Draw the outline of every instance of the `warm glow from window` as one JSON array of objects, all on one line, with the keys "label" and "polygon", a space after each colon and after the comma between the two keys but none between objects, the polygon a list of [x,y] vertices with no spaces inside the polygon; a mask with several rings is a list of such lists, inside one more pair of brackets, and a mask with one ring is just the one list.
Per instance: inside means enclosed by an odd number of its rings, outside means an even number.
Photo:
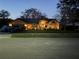
[{"label": "warm glow from window", "polygon": [[12,24],[9,24],[9,26],[12,26]]},{"label": "warm glow from window", "polygon": [[31,24],[24,24],[25,28],[25,30],[32,30],[33,29],[33,25]]},{"label": "warm glow from window", "polygon": [[27,27],[27,24],[23,25],[26,27]]},{"label": "warm glow from window", "polygon": [[40,20],[39,22],[39,26],[41,30],[46,29],[47,29],[48,21],[46,20]]}]

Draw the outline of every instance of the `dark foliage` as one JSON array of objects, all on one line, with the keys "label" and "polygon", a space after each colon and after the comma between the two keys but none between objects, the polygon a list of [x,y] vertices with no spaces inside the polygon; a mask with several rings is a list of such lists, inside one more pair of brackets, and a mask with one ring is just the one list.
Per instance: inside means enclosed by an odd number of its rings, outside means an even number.
[{"label": "dark foliage", "polygon": [[67,23],[71,23],[69,22],[73,23],[77,21],[75,20],[79,20],[79,0],[59,0],[58,7],[56,7],[60,9],[61,18],[62,16],[61,22],[65,24]]},{"label": "dark foliage", "polygon": [[[70,28],[75,29],[71,27],[76,27],[75,23],[78,22],[79,22],[79,0],[59,0],[59,3],[57,4],[58,6],[57,7],[60,11],[61,18],[61,22],[64,27],[65,28],[67,24],[72,24]],[[78,24],[77,23],[77,25],[78,25]],[[68,28],[69,28],[69,27],[68,26]]]},{"label": "dark foliage", "polygon": [[7,19],[10,15],[10,13],[9,12],[5,10],[1,10],[0,13],[0,18],[3,19]]}]

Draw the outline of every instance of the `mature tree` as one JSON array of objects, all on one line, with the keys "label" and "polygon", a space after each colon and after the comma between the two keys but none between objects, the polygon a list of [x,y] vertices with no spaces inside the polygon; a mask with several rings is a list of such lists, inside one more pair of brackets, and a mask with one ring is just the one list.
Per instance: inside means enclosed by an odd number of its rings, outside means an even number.
[{"label": "mature tree", "polygon": [[[64,26],[64,29],[69,29],[70,28],[71,30],[74,30],[75,27],[75,23],[78,21],[79,21],[79,0],[59,0],[59,2],[57,8],[59,8],[59,11],[60,11],[60,16],[61,16],[61,23],[62,23],[62,25]],[[69,25],[70,24],[70,25]],[[68,26],[67,25],[68,25]],[[70,27],[69,26],[70,26]]]},{"label": "mature tree", "polygon": [[8,19],[9,15],[10,15],[8,11],[4,10],[1,10],[0,13],[0,28],[4,26],[5,25],[7,25],[10,19]]},{"label": "mature tree", "polygon": [[29,8],[31,9],[26,9],[24,10],[26,11],[22,12],[23,16],[20,16],[25,19],[28,18],[33,19],[37,19],[46,18],[46,15],[41,13],[40,11],[34,8]]},{"label": "mature tree", "polygon": [[9,12],[5,10],[1,10],[0,13],[0,18],[3,19],[7,19],[10,15],[10,13]]},{"label": "mature tree", "polygon": [[64,25],[65,24],[72,22],[74,24],[75,21],[79,20],[79,0],[59,0],[58,7],[60,9],[61,19],[62,17],[61,21]]}]

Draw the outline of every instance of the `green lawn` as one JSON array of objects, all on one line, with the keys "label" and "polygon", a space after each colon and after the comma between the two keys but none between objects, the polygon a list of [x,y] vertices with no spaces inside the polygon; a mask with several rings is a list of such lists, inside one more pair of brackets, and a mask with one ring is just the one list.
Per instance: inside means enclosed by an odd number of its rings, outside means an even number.
[{"label": "green lawn", "polygon": [[62,30],[54,30],[48,29],[50,30],[32,30],[22,31],[25,33],[79,33],[79,31],[75,31],[71,30],[72,31]]},{"label": "green lawn", "polygon": [[0,59],[79,59],[79,39],[77,38],[78,39],[70,38],[0,38]]},{"label": "green lawn", "polygon": [[79,33],[15,33],[11,34],[11,37],[13,37],[16,38],[14,37],[20,38],[18,37],[23,38],[30,38],[31,37],[36,38],[34,37],[39,38],[79,38]]}]

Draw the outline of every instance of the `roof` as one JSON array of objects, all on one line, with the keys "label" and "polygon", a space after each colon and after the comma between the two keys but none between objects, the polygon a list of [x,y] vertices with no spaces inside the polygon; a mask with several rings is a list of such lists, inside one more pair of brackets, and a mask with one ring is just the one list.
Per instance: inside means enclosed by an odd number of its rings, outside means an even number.
[{"label": "roof", "polygon": [[33,19],[27,18],[25,21],[25,22],[30,23],[36,23],[40,20],[38,19]]},{"label": "roof", "polygon": [[17,19],[11,22],[13,24],[25,24],[25,22],[21,20]]},{"label": "roof", "polygon": [[55,20],[53,21],[58,21],[55,19],[47,19],[50,21]]}]

